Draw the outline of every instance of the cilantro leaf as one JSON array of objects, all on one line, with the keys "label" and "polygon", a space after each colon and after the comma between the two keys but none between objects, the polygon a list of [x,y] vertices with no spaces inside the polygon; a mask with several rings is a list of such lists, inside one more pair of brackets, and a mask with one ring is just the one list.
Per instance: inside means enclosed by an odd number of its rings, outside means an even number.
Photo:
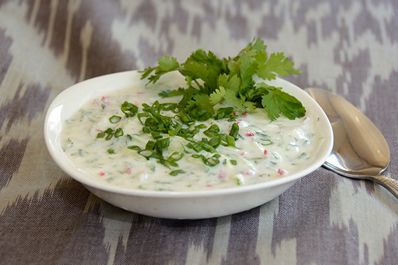
[{"label": "cilantro leaf", "polygon": [[142,72],[141,80],[142,79],[148,78],[150,84],[151,83],[156,83],[162,75],[163,75],[169,72],[177,70],[180,66],[176,58],[169,56],[164,56],[159,58],[157,67],[149,67],[145,69]]},{"label": "cilantro leaf", "polygon": [[239,60],[240,66],[240,76],[242,84],[242,87],[245,88],[251,87],[254,85],[253,76],[256,72],[258,67],[258,64],[255,58],[250,56],[249,54],[242,54]]},{"label": "cilantro leaf", "polygon": [[266,50],[266,45],[265,45],[263,40],[261,39],[256,38],[251,42],[243,49],[241,51],[239,54],[240,55],[243,53],[253,53],[262,52]]},{"label": "cilantro leaf", "polygon": [[164,56],[160,58],[158,62],[159,66],[159,72],[168,72],[176,70],[179,66],[179,64],[175,57],[168,56]]},{"label": "cilantro leaf", "polygon": [[211,103],[215,102],[219,103],[224,101],[226,105],[230,106],[237,110],[241,111],[245,110],[244,101],[238,97],[238,92],[240,88],[241,84],[241,79],[236,75],[228,75],[224,74],[219,76],[218,81],[218,85],[221,88],[214,93],[210,95]]},{"label": "cilantro leaf", "polygon": [[158,95],[163,98],[172,97],[183,95],[184,95],[185,91],[185,89],[183,88],[177,88],[179,89],[171,90],[167,90],[161,91]]},{"label": "cilantro leaf", "polygon": [[256,73],[258,76],[264,79],[269,80],[275,79],[277,75],[284,76],[286,76],[292,74],[298,74],[301,72],[300,71],[294,68],[294,65],[292,61],[288,58],[281,52],[277,52],[279,53],[273,53],[265,63],[260,65],[258,70]]},{"label": "cilantro leaf", "polygon": [[216,105],[218,103],[222,102],[225,96],[225,89],[224,87],[220,87],[220,88],[216,90],[212,93],[210,95],[210,100],[211,104]]},{"label": "cilantro leaf", "polygon": [[225,95],[225,100],[226,104],[232,107],[236,110],[239,111],[245,111],[245,107],[244,102],[242,99],[238,98],[236,92],[232,90],[226,90]]},{"label": "cilantro leaf", "polygon": [[231,114],[215,111],[214,107],[219,104],[231,107],[237,112],[252,111],[256,108],[264,108],[272,120],[282,115],[291,118],[301,117],[304,109],[300,102],[293,97],[283,92],[272,89],[268,86],[258,86],[252,78],[257,76],[265,80],[271,80],[279,76],[284,76],[292,74],[298,74],[299,70],[295,69],[292,61],[281,52],[267,54],[267,47],[262,40],[256,38],[245,47],[234,57],[218,58],[214,53],[200,49],[194,51],[181,65],[174,57],[164,56],[159,59],[158,66],[146,68],[142,73],[142,78],[148,78],[150,84],[157,82],[161,75],[171,71],[177,70],[184,76],[187,86],[175,90],[163,91],[158,94],[163,97],[183,96],[177,106],[173,106],[173,111],[178,112],[178,116],[184,124],[189,124],[196,120],[203,121],[211,117],[223,118],[232,118]]},{"label": "cilantro leaf", "polygon": [[262,96],[262,102],[261,100],[262,105],[267,112],[271,120],[275,120],[282,114],[290,119],[294,119],[298,117],[303,117],[306,112],[301,102],[294,97],[283,91],[280,88],[268,86],[270,87],[267,87],[268,93]]},{"label": "cilantro leaf", "polygon": [[189,116],[195,120],[202,121],[204,121],[210,118],[214,115],[214,110],[212,105],[210,101],[210,97],[208,95],[202,94],[196,94],[193,98],[193,99],[190,103],[187,109],[185,109],[186,113],[189,113]]},{"label": "cilantro leaf", "polygon": [[185,61],[181,68],[180,72],[185,76],[189,76],[192,80],[201,79],[205,84],[205,90],[210,93],[214,91],[217,87],[217,81],[218,77],[223,71],[225,67],[223,61],[221,60],[210,51],[207,53],[203,50],[199,49],[192,53],[190,57]]}]

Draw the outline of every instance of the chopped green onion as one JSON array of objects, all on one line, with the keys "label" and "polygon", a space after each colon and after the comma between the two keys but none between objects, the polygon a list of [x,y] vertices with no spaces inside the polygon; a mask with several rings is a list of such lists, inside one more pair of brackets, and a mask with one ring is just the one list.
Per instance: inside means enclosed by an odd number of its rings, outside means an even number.
[{"label": "chopped green onion", "polygon": [[138,107],[135,105],[126,101],[121,105],[121,110],[125,115],[127,117],[133,117],[137,114],[138,110]]},{"label": "chopped green onion", "polygon": [[229,133],[230,137],[231,136],[236,140],[238,139],[239,131],[239,127],[237,123],[233,123],[233,124]]},{"label": "chopped green onion", "polygon": [[114,149],[110,148],[108,149],[107,150],[108,154],[115,154],[115,153]]},{"label": "chopped green onion", "polygon": [[129,146],[126,148],[137,151],[141,151],[142,150],[139,146],[135,145],[131,145],[133,146]]},{"label": "chopped green onion", "polygon": [[180,169],[176,169],[178,170],[174,170],[169,173],[171,176],[175,176],[181,173],[185,173],[185,171]]},{"label": "chopped green onion", "polygon": [[214,117],[215,120],[225,119],[228,118],[229,120],[233,120],[235,118],[234,111],[232,107],[225,107],[227,108],[222,108],[218,109],[215,116]]},{"label": "chopped green onion", "polygon": [[183,156],[183,153],[177,152],[173,152],[168,158],[168,160],[172,160],[176,161],[180,160]]},{"label": "chopped green onion", "polygon": [[118,123],[121,119],[121,117],[117,115],[114,115],[109,118],[109,122],[113,124]]},{"label": "chopped green onion", "polygon": [[227,146],[235,146],[235,140],[233,136],[227,135],[226,138],[226,142]]},{"label": "chopped green onion", "polygon": [[216,135],[219,134],[220,130],[219,126],[215,124],[214,124],[212,125],[211,125],[208,129],[203,132],[206,136],[211,137]]},{"label": "chopped green onion", "polygon": [[209,140],[209,144],[214,148],[217,148],[221,143],[221,137],[219,136],[215,136],[213,137]]},{"label": "chopped green onion", "polygon": [[114,137],[117,138],[118,138],[124,135],[123,129],[119,128],[117,128],[114,133]]},{"label": "chopped green onion", "polygon": [[106,132],[99,132],[96,137],[97,138],[104,138],[106,134],[104,133]]}]

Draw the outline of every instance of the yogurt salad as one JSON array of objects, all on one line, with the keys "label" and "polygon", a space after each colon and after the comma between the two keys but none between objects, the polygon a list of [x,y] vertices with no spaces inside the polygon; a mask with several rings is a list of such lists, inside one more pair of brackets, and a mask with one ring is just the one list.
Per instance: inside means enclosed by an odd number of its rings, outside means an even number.
[{"label": "yogurt salad", "polygon": [[[272,80],[278,75],[296,74],[297,70],[293,68],[293,63],[281,53],[267,54],[262,40],[254,40],[235,57],[219,59],[212,52],[196,51],[183,63],[178,63],[175,58],[166,56],[159,59],[158,66],[145,69],[142,73],[142,78],[149,80],[150,85],[134,84],[129,87],[90,100],[80,110],[65,121],[61,135],[62,149],[80,170],[96,180],[111,185],[134,189],[157,191],[194,191],[227,188],[258,183],[288,175],[308,166],[312,161],[324,138],[315,131],[317,120],[307,115],[301,102],[281,89],[267,84],[267,80]],[[172,71],[177,71],[184,77],[185,85],[176,87],[166,83],[161,76]]]}]

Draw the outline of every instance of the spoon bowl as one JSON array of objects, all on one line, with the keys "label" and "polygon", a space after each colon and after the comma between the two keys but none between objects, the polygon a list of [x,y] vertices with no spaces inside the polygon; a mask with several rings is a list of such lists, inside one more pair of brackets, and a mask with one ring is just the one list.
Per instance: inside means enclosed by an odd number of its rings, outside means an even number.
[{"label": "spoon bowl", "polygon": [[388,144],[383,135],[370,119],[365,116],[362,112],[349,102],[342,97],[322,89],[314,88],[308,88],[307,91],[320,105],[327,115],[332,126],[334,137],[334,144],[333,149],[323,166],[341,175],[352,178],[372,180],[382,185],[393,193],[398,198],[398,181],[381,175],[386,169],[390,162],[390,152]]}]

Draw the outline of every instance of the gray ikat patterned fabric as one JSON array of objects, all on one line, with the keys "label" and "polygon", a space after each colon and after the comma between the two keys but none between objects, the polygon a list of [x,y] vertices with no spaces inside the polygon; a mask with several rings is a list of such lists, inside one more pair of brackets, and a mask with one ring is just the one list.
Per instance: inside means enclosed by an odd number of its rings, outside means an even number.
[{"label": "gray ikat patterned fabric", "polygon": [[302,75],[289,79],[301,87],[315,86],[331,90],[344,96],[368,115],[384,133],[391,147],[392,160],[387,173],[398,178],[398,2],[394,0],[279,0],[218,1],[102,0],[0,0],[0,264],[301,264],[370,264],[391,265],[398,264],[398,200],[381,187],[365,182],[346,179],[322,168],[305,177],[278,198],[262,206],[249,211],[225,217],[193,221],[164,220],[143,216],[118,209],[93,196],[81,185],[63,173],[51,159],[45,147],[42,130],[45,112],[51,101],[56,95],[74,83],[95,76],[153,65],[159,56],[169,53],[183,60],[195,48],[211,49],[221,56],[233,55],[255,36],[263,38],[271,51],[282,50],[290,56],[302,71]]}]

